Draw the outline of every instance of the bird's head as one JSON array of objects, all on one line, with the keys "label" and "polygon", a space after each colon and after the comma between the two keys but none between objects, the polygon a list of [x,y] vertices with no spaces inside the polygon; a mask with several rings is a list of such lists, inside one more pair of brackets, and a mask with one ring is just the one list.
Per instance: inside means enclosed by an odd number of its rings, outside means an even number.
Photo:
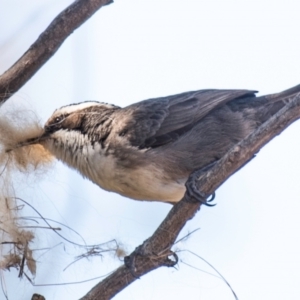
[{"label": "bird's head", "polygon": [[94,101],[87,101],[81,103],[68,105],[60,108],[55,111],[46,123],[44,127],[45,135],[49,135],[60,130],[70,131],[73,130],[80,131],[84,135],[89,127],[93,127],[98,125],[106,119],[108,114],[109,116],[117,107],[113,105]]},{"label": "bird's head", "polygon": [[23,142],[19,143],[18,147],[39,143],[43,143],[52,139],[62,139],[65,137],[76,134],[87,135],[92,134],[107,121],[113,112],[119,108],[119,107],[109,104],[93,101],[88,101],[80,103],[67,105],[55,110],[54,112],[44,125],[44,133],[38,137],[31,138]]}]

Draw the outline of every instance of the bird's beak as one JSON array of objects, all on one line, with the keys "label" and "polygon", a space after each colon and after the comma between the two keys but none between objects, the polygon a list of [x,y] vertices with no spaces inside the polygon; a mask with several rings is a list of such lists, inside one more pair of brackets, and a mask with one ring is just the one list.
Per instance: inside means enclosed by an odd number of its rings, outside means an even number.
[{"label": "bird's beak", "polygon": [[9,152],[15,149],[21,148],[22,147],[31,145],[36,144],[38,144],[48,139],[50,135],[50,132],[46,131],[43,134],[37,137],[27,139],[27,140],[17,143],[13,149],[7,149],[6,152]]},{"label": "bird's beak", "polygon": [[23,142],[21,142],[17,145],[20,147],[26,146],[28,145],[37,144],[43,141],[44,141],[49,138],[50,134],[49,132],[45,131],[42,135],[37,137],[28,139]]}]

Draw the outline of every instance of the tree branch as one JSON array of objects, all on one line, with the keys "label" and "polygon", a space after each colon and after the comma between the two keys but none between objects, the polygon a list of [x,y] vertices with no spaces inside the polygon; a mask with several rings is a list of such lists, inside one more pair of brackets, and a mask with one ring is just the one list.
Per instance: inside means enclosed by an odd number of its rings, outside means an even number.
[{"label": "tree branch", "polygon": [[[198,180],[197,185],[202,192],[207,195],[211,194],[234,173],[251,160],[260,149],[272,139],[288,127],[291,123],[300,118],[300,94],[289,100],[288,104],[250,135],[231,149],[224,157],[214,164],[212,168],[202,174]],[[172,253],[171,248],[181,230],[188,220],[190,220],[200,208],[201,204],[190,199],[186,192],[183,199],[172,208],[168,215],[151,237],[144,242],[139,248],[143,255],[137,255],[135,251],[130,255],[135,257],[134,266],[136,275],[141,276],[158,267],[168,265],[168,258]],[[96,285],[93,289],[80,299],[82,300],[101,300],[110,299],[127,286],[136,280],[129,269],[123,265],[101,282]]]},{"label": "tree branch", "polygon": [[58,49],[69,35],[95,13],[99,9],[103,6],[112,3],[112,0],[77,0],[58,15],[51,23],[48,27],[13,66],[0,76],[0,105],[22,87],[43,65]]},{"label": "tree branch", "polygon": [[[56,51],[70,34],[90,17],[101,7],[112,2],[111,0],[77,0],[56,17],[48,27],[16,63],[0,77],[0,103],[2,103],[24,85]],[[280,133],[294,121],[300,117],[300,96],[298,95],[252,134],[235,146],[220,160],[200,176],[197,185],[202,192],[207,195],[211,194],[234,173],[249,161],[263,146]],[[175,242],[178,235],[188,220],[190,220],[200,208],[201,204],[194,201],[186,194],[182,200],[173,207],[166,218],[150,238],[139,247],[139,251],[134,252],[129,256],[134,259],[134,272],[137,276],[141,276],[161,266],[171,266],[175,263],[168,257],[175,256],[171,249]],[[123,265],[96,286],[81,299],[86,300],[110,299],[127,286],[137,279],[127,267]]]}]

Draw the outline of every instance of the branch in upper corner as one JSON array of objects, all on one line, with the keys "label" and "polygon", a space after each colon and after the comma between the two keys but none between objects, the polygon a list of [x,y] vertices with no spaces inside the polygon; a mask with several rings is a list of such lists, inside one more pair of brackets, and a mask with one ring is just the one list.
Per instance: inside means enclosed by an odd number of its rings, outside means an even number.
[{"label": "branch in upper corner", "polygon": [[6,100],[21,88],[43,65],[58,49],[69,35],[95,13],[100,8],[113,2],[112,0],[77,0],[68,7],[57,16],[48,27],[13,66],[0,76],[0,104]]},{"label": "branch in upper corner", "polygon": [[[139,277],[165,264],[166,259],[172,254],[171,248],[181,230],[188,220],[192,218],[200,207],[201,203],[193,201],[186,193],[182,201],[178,202],[171,210],[168,215],[152,236],[148,239],[138,249],[142,249],[143,255],[137,255],[134,252],[130,255],[135,255],[134,267],[136,276],[135,278],[129,268],[122,266],[88,292],[81,300],[106,300],[110,299],[123,289],[134,281]],[[221,159],[215,164],[199,178],[197,185],[202,192],[207,195],[211,194],[234,173],[246,164],[262,147],[288,127],[291,123],[300,118],[300,95],[298,94],[293,98],[289,99],[289,103],[276,114],[258,128],[257,130],[235,146]]]}]

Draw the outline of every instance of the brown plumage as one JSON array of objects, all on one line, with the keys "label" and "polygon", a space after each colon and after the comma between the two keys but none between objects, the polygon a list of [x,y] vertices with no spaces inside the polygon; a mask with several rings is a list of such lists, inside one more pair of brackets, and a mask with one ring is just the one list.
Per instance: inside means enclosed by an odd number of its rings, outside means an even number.
[{"label": "brown plumage", "polygon": [[249,134],[279,110],[294,95],[300,92],[300,85],[281,93],[259,97],[255,97],[255,91],[241,90],[202,90],[165,97],[146,100],[131,105],[124,108],[92,101],[67,106],[56,110],[45,125],[45,133],[40,142],[59,159],[76,169],[84,176],[90,179],[104,189],[116,192],[130,198],[141,200],[153,200],[171,202],[176,202],[181,199],[185,191],[185,182],[192,171],[202,168],[219,159],[234,145]]}]

